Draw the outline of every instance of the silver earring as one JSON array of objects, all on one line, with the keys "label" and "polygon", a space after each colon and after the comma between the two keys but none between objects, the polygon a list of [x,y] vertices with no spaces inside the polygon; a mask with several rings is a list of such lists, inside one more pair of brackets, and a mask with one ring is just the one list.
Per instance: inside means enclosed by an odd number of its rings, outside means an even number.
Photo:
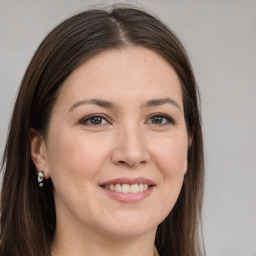
[{"label": "silver earring", "polygon": [[37,181],[38,179],[39,185],[41,188],[43,185],[44,175],[44,171],[40,171],[38,172],[37,173],[38,177]]}]

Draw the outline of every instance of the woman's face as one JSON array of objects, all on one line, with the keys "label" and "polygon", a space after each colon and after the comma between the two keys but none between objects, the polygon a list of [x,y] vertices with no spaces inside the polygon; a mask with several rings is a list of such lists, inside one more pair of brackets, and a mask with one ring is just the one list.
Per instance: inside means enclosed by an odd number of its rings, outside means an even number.
[{"label": "woman's face", "polygon": [[65,81],[52,112],[47,139],[41,144],[39,152],[40,156],[36,162],[38,169],[44,169],[46,177],[50,176],[54,186],[57,220],[57,227],[65,227],[71,230],[95,231],[116,236],[135,236],[151,232],[155,232],[157,227],[171,211],[179,195],[185,173],[187,169],[187,152],[189,139],[186,131],[182,100],[181,86],[177,75],[173,68],[161,57],[153,51],[140,47],[129,47],[119,50],[107,50],[93,57],[78,67]]}]

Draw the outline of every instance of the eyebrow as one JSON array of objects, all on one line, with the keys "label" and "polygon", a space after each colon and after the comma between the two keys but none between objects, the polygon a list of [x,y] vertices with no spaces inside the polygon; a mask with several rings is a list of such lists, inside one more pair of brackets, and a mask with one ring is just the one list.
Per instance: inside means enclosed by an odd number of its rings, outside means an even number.
[{"label": "eyebrow", "polygon": [[180,110],[180,112],[182,111],[180,106],[174,99],[170,98],[164,98],[162,99],[155,99],[148,101],[142,105],[143,109],[145,107],[151,107],[163,105],[167,103],[172,105],[176,107]]},{"label": "eyebrow", "polygon": [[114,104],[108,101],[96,99],[85,99],[87,100],[82,100],[75,103],[71,106],[68,112],[71,112],[72,111],[77,107],[84,104],[91,104],[99,106],[105,108],[113,108],[115,107]]},{"label": "eyebrow", "polygon": [[[115,104],[114,104],[111,102],[103,100],[97,99],[86,99],[77,102],[72,105],[68,111],[69,112],[71,112],[76,108],[81,105],[87,104],[91,104],[99,106],[105,108],[109,109],[110,108],[116,108]],[[181,108],[179,104],[174,100],[170,98],[165,98],[161,99],[153,99],[148,101],[141,105],[141,108],[144,108],[158,106],[166,104],[170,104],[178,108],[180,111],[181,113]]]}]

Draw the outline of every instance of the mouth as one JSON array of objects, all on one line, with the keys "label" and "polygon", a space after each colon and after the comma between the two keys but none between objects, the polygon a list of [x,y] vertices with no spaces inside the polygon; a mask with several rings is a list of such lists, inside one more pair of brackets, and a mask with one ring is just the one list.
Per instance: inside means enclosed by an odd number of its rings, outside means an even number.
[{"label": "mouth", "polygon": [[127,184],[117,184],[103,185],[102,187],[108,190],[117,192],[122,193],[137,193],[145,191],[150,187],[154,186],[153,185],[143,184],[144,183],[140,183],[138,184],[131,184],[133,185]]},{"label": "mouth", "polygon": [[100,187],[111,197],[119,201],[124,202],[136,202],[141,200],[149,196],[156,185],[157,184],[152,181],[144,178],[137,178],[133,179],[127,178],[120,178],[118,179],[110,180],[102,184],[100,184]]}]

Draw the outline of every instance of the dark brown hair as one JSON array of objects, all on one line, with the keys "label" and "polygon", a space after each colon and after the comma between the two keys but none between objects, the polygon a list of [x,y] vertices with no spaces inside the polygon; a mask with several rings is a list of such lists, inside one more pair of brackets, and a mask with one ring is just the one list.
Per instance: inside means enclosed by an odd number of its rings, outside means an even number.
[{"label": "dark brown hair", "polygon": [[178,74],[182,88],[184,111],[185,119],[188,133],[193,133],[193,142],[188,151],[188,170],[178,199],[174,207],[166,219],[159,225],[155,241],[161,255],[184,256],[200,256],[203,251],[200,246],[200,229],[204,174],[204,164],[202,135],[196,83],[187,55],[180,41],[162,22],[143,11],[128,7],[116,7],[109,12],[104,10],[91,10],[80,13],[70,18],[59,25],[44,39],[32,59],[22,81],[14,108],[3,158],[2,167],[4,174],[1,197],[1,255],[49,256],[52,242],[55,232],[56,219],[52,184],[49,179],[42,189],[37,184],[36,169],[30,155],[29,129],[32,127],[46,137],[51,112],[63,82],[75,68],[92,56],[106,49],[117,48],[123,48],[129,46],[143,46],[156,52],[169,62]]}]

